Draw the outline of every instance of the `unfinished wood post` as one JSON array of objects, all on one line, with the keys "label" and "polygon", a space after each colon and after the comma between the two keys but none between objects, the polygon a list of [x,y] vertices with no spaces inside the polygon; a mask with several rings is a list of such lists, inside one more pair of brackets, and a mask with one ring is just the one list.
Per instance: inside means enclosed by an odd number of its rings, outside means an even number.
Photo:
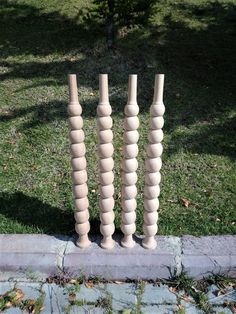
[{"label": "unfinished wood post", "polygon": [[101,247],[106,249],[110,249],[114,247],[115,243],[112,237],[115,230],[114,221],[115,216],[113,211],[114,205],[114,200],[113,196],[114,192],[114,188],[113,184],[114,176],[113,170],[114,164],[113,158],[112,158],[114,150],[112,142],[113,138],[112,126],[113,122],[111,116],[110,117],[112,110],[109,102],[108,89],[108,74],[99,74],[99,103],[97,109],[97,118],[98,138],[99,142],[98,146],[99,164],[100,197],[100,219],[101,223],[100,226],[100,230],[103,236],[101,243]]},{"label": "unfinished wood post", "polygon": [[137,187],[136,189],[137,176],[136,171],[138,167],[138,163],[136,158],[138,154],[138,148],[137,141],[138,143],[139,134],[137,130],[139,126],[139,120],[137,116],[139,111],[139,108],[137,104],[137,75],[129,75],[128,96],[128,101],[125,107],[124,132],[123,160],[122,163],[122,191],[121,195],[122,201],[122,220],[121,229],[124,235],[121,243],[123,247],[131,248],[135,245],[135,241],[133,239],[133,235],[136,230],[136,226],[135,222],[136,218],[136,203]]},{"label": "unfinished wood post", "polygon": [[68,108],[70,129],[71,155],[72,174],[73,186],[73,192],[75,200],[75,211],[74,215],[76,223],[75,224],[75,229],[79,236],[79,237],[76,243],[79,247],[84,248],[88,247],[91,243],[88,237],[88,233],[90,229],[89,218],[89,213],[88,209],[89,205],[87,194],[88,194],[87,181],[86,161],[85,154],[86,151],[84,142],[83,121],[81,116],[82,112],[82,108],[79,102],[78,97],[76,75],[72,74],[68,76],[69,88],[69,103]]},{"label": "unfinished wood post", "polygon": [[159,74],[155,76],[154,93],[153,102],[150,108],[150,130],[148,139],[149,143],[146,148],[147,158],[145,162],[145,176],[144,199],[144,218],[143,231],[145,236],[142,242],[143,247],[149,249],[154,249],[157,244],[155,238],[157,231],[157,226],[159,202],[158,198],[160,193],[160,188],[159,186],[161,178],[160,171],[162,164],[161,156],[163,149],[161,142],[163,138],[163,133],[162,129],[164,124],[163,116],[165,111],[165,107],[163,103],[164,74]]}]

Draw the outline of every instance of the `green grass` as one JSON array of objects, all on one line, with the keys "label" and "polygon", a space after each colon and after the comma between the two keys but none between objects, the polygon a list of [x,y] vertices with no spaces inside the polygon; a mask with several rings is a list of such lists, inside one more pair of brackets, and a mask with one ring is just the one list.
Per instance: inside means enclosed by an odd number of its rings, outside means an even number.
[{"label": "green grass", "polygon": [[[138,73],[138,100],[140,107],[140,141],[137,223],[137,232],[142,232],[143,198],[144,148],[147,142],[149,107],[152,101],[154,77],[155,73],[165,73],[165,131],[160,207],[159,234],[187,235],[236,234],[236,206],[235,128],[236,124],[234,58],[236,54],[235,27],[236,0],[213,1],[207,0],[175,1],[159,1],[151,20],[152,24],[149,29],[121,29],[115,51],[107,51],[104,36],[99,25],[83,22],[81,13],[88,2],[71,0],[65,3],[58,0],[1,0],[0,5],[0,133],[0,233],[61,233],[70,234],[74,232],[73,212],[73,201],[71,189],[68,129],[66,108],[68,99],[67,73],[78,73],[79,92],[85,121],[85,125],[89,179],[89,194],[92,231],[99,231],[99,220],[96,147],[96,107],[98,100],[98,73],[109,73],[110,101],[113,108],[115,157],[115,198],[116,226],[119,231],[120,213],[120,162],[121,158],[123,109],[126,102],[128,73]],[[182,205],[180,198],[188,198],[191,202],[188,208]]]}]

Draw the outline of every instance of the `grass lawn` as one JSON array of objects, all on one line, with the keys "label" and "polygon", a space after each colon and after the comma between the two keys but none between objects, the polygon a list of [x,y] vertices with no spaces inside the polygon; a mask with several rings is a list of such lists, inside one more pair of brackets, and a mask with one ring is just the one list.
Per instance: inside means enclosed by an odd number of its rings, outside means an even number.
[{"label": "grass lawn", "polygon": [[[144,148],[147,141],[149,109],[152,99],[155,73],[165,73],[165,132],[160,206],[159,235],[185,235],[236,234],[236,163],[236,136],[235,79],[233,71],[236,53],[235,29],[236,25],[236,0],[213,1],[207,0],[159,1],[149,30],[136,28],[120,31],[115,51],[107,51],[104,37],[98,25],[86,25],[82,20],[80,11],[89,1],[29,0],[0,0],[0,7],[0,207],[0,233],[61,233],[70,234],[74,232],[73,212],[73,201],[71,189],[68,129],[66,108],[68,99],[67,73],[78,73],[79,92],[85,123],[89,181],[89,194],[92,232],[97,232],[99,227],[98,188],[97,184],[96,131],[95,115],[98,98],[98,73],[109,73],[110,101],[113,108],[115,157],[115,198],[116,226],[119,231],[120,219],[120,162],[121,158],[123,109],[126,102],[128,73],[138,73],[138,99],[140,110],[139,171],[137,221],[137,231],[142,233],[143,201]],[[187,198],[190,202],[189,207],[184,207],[180,198]]]}]

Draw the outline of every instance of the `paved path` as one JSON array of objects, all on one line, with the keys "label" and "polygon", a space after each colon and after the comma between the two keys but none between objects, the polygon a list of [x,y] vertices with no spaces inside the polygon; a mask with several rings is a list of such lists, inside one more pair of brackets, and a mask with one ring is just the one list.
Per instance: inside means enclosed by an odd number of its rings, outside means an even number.
[{"label": "paved path", "polygon": [[[0,295],[1,295],[16,288],[21,304],[34,304],[31,308],[32,312],[37,302],[38,308],[42,309],[41,313],[54,313],[58,314],[71,313],[97,313],[118,313],[127,314],[150,313],[167,314],[171,313],[184,314],[206,313],[206,311],[197,308],[196,304],[192,298],[186,295],[184,291],[177,292],[166,285],[160,284],[160,286],[142,282],[136,284],[134,283],[121,283],[123,282],[92,284],[93,283],[81,284],[67,284],[63,287],[55,284],[41,283],[20,282],[16,283],[12,282],[0,282]],[[236,293],[235,286],[231,285],[225,289],[223,294],[219,293],[219,287],[212,285],[207,288],[206,298],[206,302],[209,306],[209,313],[216,313],[223,314],[234,313],[236,302]],[[21,313],[28,313],[30,312],[13,306],[1,312],[0,313],[14,314]],[[0,298],[0,307],[3,299]]]}]

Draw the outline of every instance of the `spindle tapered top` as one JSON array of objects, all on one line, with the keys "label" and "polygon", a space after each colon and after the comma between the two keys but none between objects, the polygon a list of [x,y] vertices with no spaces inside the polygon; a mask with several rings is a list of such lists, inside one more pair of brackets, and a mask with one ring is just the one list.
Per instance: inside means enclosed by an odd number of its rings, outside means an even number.
[{"label": "spindle tapered top", "polygon": [[69,101],[72,102],[78,102],[78,98],[77,81],[76,74],[70,74],[68,75],[69,91]]},{"label": "spindle tapered top", "polygon": [[108,75],[106,74],[99,74],[99,102],[101,103],[105,103],[109,102],[108,85]]},{"label": "spindle tapered top", "polygon": [[129,74],[128,90],[128,102],[136,102],[137,96],[137,75],[135,74],[131,74],[130,76]]},{"label": "spindle tapered top", "polygon": [[163,100],[164,81],[164,74],[156,74],[155,76],[154,93],[153,102],[162,102]]}]

